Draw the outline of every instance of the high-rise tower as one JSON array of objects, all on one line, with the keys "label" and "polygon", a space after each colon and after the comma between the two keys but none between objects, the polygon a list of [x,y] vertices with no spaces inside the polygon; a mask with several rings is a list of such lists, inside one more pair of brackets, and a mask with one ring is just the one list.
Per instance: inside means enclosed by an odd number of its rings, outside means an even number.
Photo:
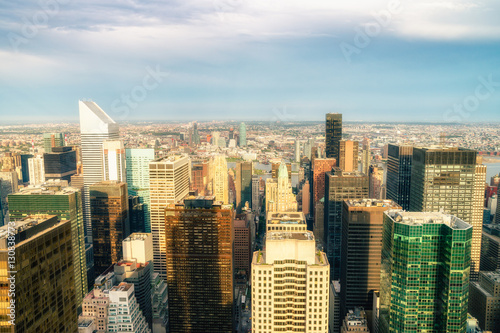
[{"label": "high-rise tower", "polygon": [[413,146],[397,145],[389,144],[388,147],[387,172],[386,182],[387,190],[387,198],[392,200],[399,204],[404,210],[409,210],[410,204],[410,193],[411,175],[413,156]]},{"label": "high-rise tower", "polygon": [[326,136],[325,140],[326,148],[326,158],[335,158],[338,164],[339,158],[339,143],[342,138],[342,114],[338,113],[326,113]]},{"label": "high-rise tower", "polygon": [[221,201],[225,204],[228,204],[229,200],[228,177],[227,163],[224,155],[216,155],[212,161],[213,175],[212,184],[213,188],[212,193],[216,198],[217,201]]},{"label": "high-rise tower", "polygon": [[244,147],[247,145],[246,132],[246,127],[245,123],[241,122],[239,126],[239,145],[240,147]]},{"label": "high-rise tower", "polygon": [[126,158],[124,146],[122,140],[107,140],[103,142],[103,170],[104,180],[109,180],[122,182],[126,182]]},{"label": "high-rise tower", "polygon": [[93,184],[104,180],[103,161],[103,142],[107,140],[115,140],[119,139],[119,127],[96,103],[89,101],[79,101],[80,126],[81,138],[81,151],[84,181],[83,205],[84,218],[86,229],[87,242],[92,243],[92,230],[90,212],[89,187]]}]

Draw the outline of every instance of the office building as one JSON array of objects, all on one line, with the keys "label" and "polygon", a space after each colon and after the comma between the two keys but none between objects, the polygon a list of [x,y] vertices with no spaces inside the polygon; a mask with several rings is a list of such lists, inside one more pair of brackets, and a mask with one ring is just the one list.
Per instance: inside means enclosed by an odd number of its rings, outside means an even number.
[{"label": "office building", "polygon": [[326,148],[326,158],[333,158],[337,161],[339,161],[339,145],[342,138],[342,114],[338,113],[326,113],[326,136],[325,140]]},{"label": "office building", "polygon": [[77,173],[76,156],[76,151],[72,150],[72,148],[64,146],[65,147],[53,147],[51,153],[46,153],[43,155],[44,171],[46,180],[55,180],[59,179],[60,180],[71,181],[71,177]]},{"label": "office building", "polygon": [[341,315],[340,306],[340,302],[341,298],[340,297],[341,287],[339,281],[332,281],[330,285],[329,296],[329,333],[340,333]]},{"label": "office building", "polygon": [[368,138],[364,138],[362,143],[361,164],[361,172],[368,175],[369,167],[371,163],[370,140]]},{"label": "office building", "polygon": [[0,226],[4,225],[8,216],[8,203],[7,199],[9,194],[14,193],[18,191],[18,174],[14,171],[0,171]]},{"label": "office building", "polygon": [[359,142],[355,141],[347,140],[340,140],[339,143],[339,168],[345,172],[349,172],[358,171],[358,158]]},{"label": "office building", "polygon": [[233,261],[234,271],[237,272],[243,270],[248,274],[250,270],[252,247],[251,232],[250,223],[254,223],[252,221],[248,221],[245,219],[235,219],[233,226]]},{"label": "office building", "polygon": [[296,163],[299,163],[300,161],[300,144],[299,140],[295,140],[294,147],[294,155],[295,159],[294,159]]},{"label": "office building", "polygon": [[260,179],[261,179],[259,175],[252,175],[252,202],[251,206],[253,212],[259,213],[260,211],[261,198],[260,191]]},{"label": "office building", "polygon": [[232,333],[233,276],[233,243],[232,239],[233,217],[234,212],[231,206],[220,203],[213,197],[192,197],[185,199],[183,204],[171,205],[165,211],[167,280],[169,297],[170,333],[196,332],[213,331],[216,327],[218,332]]},{"label": "office building", "polygon": [[125,182],[110,181],[103,181],[90,186],[89,191],[91,207],[91,215],[93,240],[94,260],[95,275],[100,275],[109,267],[122,258],[122,241],[130,234],[128,200],[127,186]]},{"label": "office building", "polygon": [[151,283],[152,287],[152,305],[153,327],[153,332],[163,332],[167,331],[169,315],[168,310],[168,289],[164,279],[160,277],[159,273],[153,272],[152,277]]},{"label": "office building", "polygon": [[340,269],[342,233],[342,223],[343,201],[349,199],[357,199],[368,198],[368,176],[358,172],[343,172],[339,167],[334,167],[331,172],[327,172],[326,175],[324,210],[324,244],[326,248],[327,255],[329,259],[332,279],[335,280],[340,280]]},{"label": "office building", "polygon": [[285,164],[288,174],[289,181],[291,182],[292,166],[292,164],[290,163],[286,163],[283,161],[279,161],[281,162],[273,163],[271,165],[271,174],[272,178],[278,178],[279,169],[282,163]]},{"label": "office building", "polygon": [[480,271],[495,271],[500,269],[500,225],[488,224],[490,225],[483,225],[482,231],[481,254],[481,262]]},{"label": "office building", "polygon": [[47,153],[51,153],[54,147],[60,147],[65,145],[64,139],[64,135],[61,133],[44,133],[43,136],[43,144],[44,152]]},{"label": "office building", "polygon": [[21,170],[22,178],[20,178],[20,181],[23,183],[28,183],[29,181],[29,171],[28,160],[34,156],[30,154],[22,154],[20,155],[21,159]]},{"label": "office building", "polygon": [[303,186],[301,191],[302,193],[302,212],[306,215],[310,214],[311,211],[310,206],[310,185],[308,180],[306,180]]},{"label": "office building", "polygon": [[345,316],[349,310],[359,307],[363,307],[370,321],[368,327],[371,328],[373,297],[373,292],[380,289],[380,265],[384,212],[390,209],[400,209],[400,207],[391,200],[357,199],[345,200],[343,204],[342,225],[341,268],[340,280],[341,288],[341,319]]},{"label": "office building", "polygon": [[50,181],[38,187],[28,187],[24,188],[19,192],[9,195],[9,213],[11,221],[17,221],[25,218],[31,215],[38,214],[56,215],[62,221],[69,221],[71,232],[71,241],[73,260],[72,266],[74,270],[74,289],[76,293],[76,303],[78,307],[81,303],[83,297],[88,293],[87,274],[87,267],[85,251],[84,232],[84,227],[82,209],[81,191],[77,189],[70,187],[59,181]]},{"label": "office building", "polygon": [[165,231],[165,208],[170,204],[176,203],[185,198],[189,193],[189,183],[191,162],[187,155],[171,155],[169,156],[157,159],[149,163],[150,198],[151,204],[151,223],[153,242],[154,264],[154,271],[159,273],[164,280],[167,277]]},{"label": "office building", "polygon": [[247,145],[246,132],[246,127],[245,123],[241,122],[239,126],[239,145],[240,147],[244,147]]},{"label": "office building", "polygon": [[137,301],[135,294],[135,289],[134,284],[130,283],[122,282],[117,285],[113,283],[100,286],[97,284],[100,280],[96,280],[96,286],[84,299],[82,307],[83,311],[78,320],[79,326],[87,327],[89,323],[93,322],[98,332],[123,332],[146,333],[152,333],[148,325]]},{"label": "office building", "polygon": [[500,200],[498,200],[498,194],[497,196],[497,203],[495,213],[495,224],[500,225]]},{"label": "office building", "polygon": [[490,331],[494,333],[500,333],[500,270],[490,272],[480,272],[479,277],[479,281],[471,283],[469,299],[469,311],[471,315],[477,318],[479,325],[483,330]]},{"label": "office building", "polygon": [[365,333],[370,332],[368,325],[367,315],[363,308],[357,308],[352,309],[346,314],[342,324],[341,333]]},{"label": "office building", "polygon": [[44,182],[45,182],[44,161],[42,156],[35,156],[35,157],[28,159],[29,176],[30,180],[30,185],[38,185]]},{"label": "office building", "polygon": [[145,232],[145,219],[144,204],[141,203],[139,196],[134,196],[130,195],[128,196],[129,204],[128,203],[129,211],[129,219],[130,231],[131,233],[138,232]]},{"label": "office building", "polygon": [[104,180],[109,180],[122,182],[126,182],[126,160],[125,149],[122,140],[107,140],[103,142],[103,174]]},{"label": "office building", "polygon": [[383,170],[381,167],[370,165],[369,170],[367,174],[369,177],[369,198],[376,199],[385,199],[383,194],[383,183],[384,177]]},{"label": "office building", "polygon": [[151,232],[150,201],[149,165],[149,163],[155,159],[155,149],[127,149],[125,150],[126,158],[126,167],[127,183],[129,195],[138,196],[140,201],[143,205],[144,213],[144,232]]},{"label": "office building", "polygon": [[329,265],[325,253],[316,250],[315,240],[312,232],[306,230],[306,222],[302,213],[292,213],[299,218],[288,219],[284,214],[280,214],[279,219],[268,219],[268,229],[265,240],[265,251],[257,251],[253,253],[252,266],[252,332],[259,333],[269,333],[278,331],[291,332],[328,332],[329,304]]},{"label": "office building", "polygon": [[212,190],[208,188],[209,182],[209,175],[210,177],[209,171],[210,165],[209,161],[198,160],[200,161],[192,161],[191,172],[191,179],[190,190],[195,192],[199,195],[203,196],[208,194]]},{"label": "office building", "polygon": [[224,155],[216,155],[212,161],[212,167],[213,173],[211,177],[212,181],[212,193],[215,197],[217,201],[221,201],[225,204],[228,204],[229,200],[229,195],[228,172],[226,158]]},{"label": "office building", "polygon": [[324,159],[316,158],[312,163],[313,172],[312,186],[313,200],[311,209],[312,207],[312,210],[319,200],[325,196],[325,173],[331,171],[334,166],[335,166],[336,160],[331,158]]},{"label": "office building", "polygon": [[92,232],[89,190],[90,185],[97,183],[104,180],[103,159],[103,142],[107,140],[119,140],[119,127],[96,103],[89,101],[79,101],[80,130],[81,134],[81,155],[84,181],[83,202],[83,209],[85,226],[86,240],[88,243],[92,243]]},{"label": "office building", "polygon": [[434,212],[407,212],[399,210],[388,210],[384,217],[381,272],[380,305],[380,315],[379,326],[380,332],[410,333],[415,332],[465,332],[468,307],[470,265],[471,261],[472,226],[455,216]]},{"label": "office building", "polygon": [[289,180],[288,173],[285,163],[281,163],[278,173],[277,178],[268,178],[266,181],[266,212],[286,211],[295,212],[297,211],[298,206],[296,198],[293,192],[291,184]]},{"label": "office building", "polygon": [[[2,302],[0,306],[0,332],[38,332],[42,333],[65,332],[77,332],[77,306],[74,278],[71,227],[70,221],[59,221],[55,215],[33,215],[22,220],[10,223],[0,228],[0,281],[3,286],[0,291]],[[16,260],[11,262],[13,246]]]},{"label": "office building", "polygon": [[253,162],[238,162],[236,165],[236,176],[235,180],[236,194],[236,211],[241,214],[241,211],[245,206],[247,202],[250,209],[251,208],[252,200],[252,186]]},{"label": "office building", "polygon": [[387,173],[386,179],[387,183],[387,198],[396,202],[405,210],[410,210],[410,190],[413,155],[413,146],[399,145],[388,144]]},{"label": "office building", "polygon": [[442,211],[455,216],[472,225],[474,229],[471,254],[472,261],[471,266],[471,280],[477,280],[480,264],[481,238],[485,175],[485,167],[480,165],[476,159],[477,152],[473,150],[451,147],[447,148],[437,147],[435,148],[414,148],[411,182],[410,211],[421,212],[421,211],[434,212]]}]

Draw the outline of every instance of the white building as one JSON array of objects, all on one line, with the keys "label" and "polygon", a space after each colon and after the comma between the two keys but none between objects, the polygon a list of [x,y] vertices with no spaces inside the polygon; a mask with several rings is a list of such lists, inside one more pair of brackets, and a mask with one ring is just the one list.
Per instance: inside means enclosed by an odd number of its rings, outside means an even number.
[{"label": "white building", "polygon": [[126,175],[126,158],[125,149],[122,140],[108,140],[103,142],[103,170],[104,180],[113,180],[123,182],[127,182]]},{"label": "white building", "polygon": [[90,203],[89,192],[89,186],[93,184],[104,180],[103,163],[103,142],[107,140],[115,140],[119,139],[119,127],[96,103],[89,101],[79,101],[80,128],[81,136],[81,153],[84,181],[83,206],[84,219],[86,227],[87,242],[92,242],[91,233]]},{"label": "white building", "polygon": [[212,165],[213,172],[212,179],[212,187],[213,185],[212,193],[216,198],[217,201],[221,201],[225,204],[228,204],[229,199],[228,178],[228,172],[226,159],[225,155],[218,155],[213,158]]},{"label": "white building", "polygon": [[281,215],[279,223],[274,223],[268,218],[268,230],[266,236],[266,252],[254,252],[252,264],[252,331],[256,333],[287,332],[307,332],[328,333],[329,301],[329,264],[324,252],[316,251],[313,233],[306,230],[306,224],[302,213],[292,213],[302,216],[301,220],[294,219],[289,221]]},{"label": "white building", "polygon": [[37,185],[41,184],[45,182],[44,161],[42,156],[35,156],[37,157],[29,158],[28,161],[28,167],[29,173],[30,185]]}]

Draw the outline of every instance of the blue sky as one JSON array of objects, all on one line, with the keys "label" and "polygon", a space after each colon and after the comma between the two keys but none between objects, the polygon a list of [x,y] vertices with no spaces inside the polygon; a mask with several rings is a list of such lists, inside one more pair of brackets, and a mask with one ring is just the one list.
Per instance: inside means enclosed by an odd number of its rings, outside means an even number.
[{"label": "blue sky", "polygon": [[323,120],[325,112],[342,112],[346,121],[418,121],[443,122],[500,121],[500,2],[496,0],[475,1],[431,0],[416,1],[400,0],[325,1],[273,0],[205,0],[163,1],[57,0],[21,1],[12,2],[0,1],[0,121],[78,120],[78,99],[90,99],[96,102],[115,120],[199,120],[222,119],[249,120]]}]

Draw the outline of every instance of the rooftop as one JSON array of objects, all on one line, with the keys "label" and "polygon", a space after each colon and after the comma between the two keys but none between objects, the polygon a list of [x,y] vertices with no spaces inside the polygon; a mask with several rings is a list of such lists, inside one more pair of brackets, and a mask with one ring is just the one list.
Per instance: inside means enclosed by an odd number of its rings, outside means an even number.
[{"label": "rooftop", "polygon": [[312,232],[311,231],[303,232],[290,232],[272,231],[268,231],[266,234],[266,241],[269,240],[282,240],[286,239],[303,240],[314,240],[314,236]]},{"label": "rooftop", "polygon": [[367,323],[365,311],[361,308],[356,308],[353,310],[349,310],[345,318],[348,326],[367,326]]},{"label": "rooftop", "polygon": [[398,204],[391,200],[371,199],[348,199],[350,200],[345,200],[346,204],[350,207],[386,207],[401,208]]},{"label": "rooftop", "polygon": [[463,230],[468,229],[473,227],[461,219],[460,219],[455,216],[447,214],[440,212],[407,212],[402,210],[396,209],[385,211],[388,216],[396,222],[414,226],[426,224],[444,224],[448,226],[453,229],[461,229]]},{"label": "rooftop", "polygon": [[50,180],[40,185],[34,186],[30,186],[22,188],[16,193],[10,195],[66,195],[74,193],[80,191],[79,189],[73,187],[67,186],[67,181],[54,181]]},{"label": "rooftop", "polygon": [[270,224],[306,224],[304,216],[302,212],[273,212],[268,214],[267,219],[267,223]]},{"label": "rooftop", "polygon": [[149,237],[151,237],[151,233],[140,233],[136,232],[131,234],[126,238],[125,237],[124,241],[141,240],[144,240],[148,238]]}]

